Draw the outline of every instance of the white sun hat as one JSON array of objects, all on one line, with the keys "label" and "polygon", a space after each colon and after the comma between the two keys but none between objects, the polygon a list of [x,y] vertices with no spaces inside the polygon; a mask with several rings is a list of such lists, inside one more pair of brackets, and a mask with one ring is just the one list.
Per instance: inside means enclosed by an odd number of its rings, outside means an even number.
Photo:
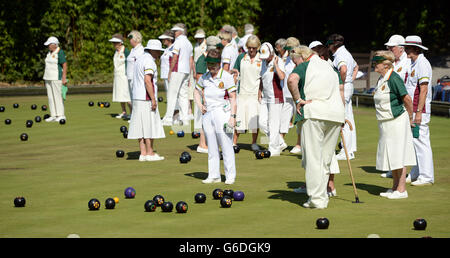
[{"label": "white sun hat", "polygon": [[48,38],[47,41],[43,44],[46,46],[47,46],[51,44],[59,44],[59,42],[57,38],[53,36],[52,36]]},{"label": "white sun hat", "polygon": [[150,39],[147,44],[147,46],[143,49],[154,50],[164,51],[164,48],[163,50],[162,45],[160,41],[156,39]]},{"label": "white sun hat", "polygon": [[110,40],[109,41],[109,42],[118,43],[123,43],[123,36],[120,34],[114,34]]},{"label": "white sun hat", "polygon": [[405,38],[403,36],[399,35],[392,35],[387,43],[385,43],[386,46],[391,47],[403,45],[405,42]]},{"label": "white sun hat", "polygon": [[162,40],[165,39],[172,39],[174,38],[165,34],[162,34],[162,35],[158,37],[158,38]]},{"label": "white sun hat", "polygon": [[410,35],[412,36],[407,36],[405,40],[405,43],[401,45],[410,46],[415,46],[420,48],[424,50],[428,50],[428,48],[422,45],[422,41],[420,37],[415,35]]},{"label": "white sun hat", "polygon": [[319,41],[314,41],[310,43],[308,47],[311,49],[317,46],[322,45],[324,45]]},{"label": "white sun hat", "polygon": [[196,31],[196,35],[195,33],[194,38],[198,39],[207,37],[205,35],[205,31],[203,29],[199,29]]},{"label": "white sun hat", "polygon": [[170,29],[173,31],[184,31],[184,29],[179,26],[176,25]]},{"label": "white sun hat", "polygon": [[260,49],[260,57],[261,59],[265,59],[269,58],[269,57],[274,51],[273,46],[268,42],[264,42],[266,43],[263,43]]}]

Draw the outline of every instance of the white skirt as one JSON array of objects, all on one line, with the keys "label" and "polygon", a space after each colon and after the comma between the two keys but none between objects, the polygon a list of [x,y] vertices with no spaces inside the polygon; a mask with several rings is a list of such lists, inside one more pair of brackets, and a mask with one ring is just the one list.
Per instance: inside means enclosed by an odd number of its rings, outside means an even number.
[{"label": "white skirt", "polygon": [[382,121],[379,121],[379,128],[380,136],[377,150],[376,169],[382,171],[396,170],[408,166],[416,166],[416,155],[413,143],[412,133],[409,120],[408,114],[406,111],[401,115],[394,119]]},{"label": "white skirt", "polygon": [[128,80],[125,74],[123,75],[116,75],[114,76],[113,87],[113,94],[112,101],[115,102],[131,102],[130,93],[128,82]]},{"label": "white skirt", "polygon": [[241,124],[235,128],[238,131],[250,130],[255,133],[258,128],[259,110],[260,106],[257,95],[238,95],[237,100],[237,106],[236,121]]},{"label": "white skirt", "polygon": [[165,135],[160,116],[158,108],[154,111],[151,110],[151,101],[133,100],[133,112],[131,117],[129,129],[128,134],[128,139],[156,139],[165,138]]}]

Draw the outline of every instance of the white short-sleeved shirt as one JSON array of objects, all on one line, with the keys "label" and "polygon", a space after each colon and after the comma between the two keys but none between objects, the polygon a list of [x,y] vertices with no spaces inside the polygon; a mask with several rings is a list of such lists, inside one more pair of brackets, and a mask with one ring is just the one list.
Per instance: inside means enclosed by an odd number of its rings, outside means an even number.
[{"label": "white short-sleeved shirt", "polygon": [[178,55],[178,58],[177,63],[174,68],[173,72],[178,72],[188,74],[190,73],[190,57],[193,57],[193,48],[191,43],[187,38],[185,35],[179,35],[175,40],[174,44],[172,45],[173,47],[172,53]]},{"label": "white short-sleeved shirt", "polygon": [[[280,80],[276,72],[274,64],[274,59],[272,59],[270,63],[267,63],[267,60],[263,60],[261,70],[261,78],[263,86],[263,102],[266,103],[276,103],[274,104],[284,103],[283,90],[284,83],[283,80]],[[285,72],[285,64],[282,58],[278,58],[278,66],[281,71]]]},{"label": "white short-sleeved shirt", "polygon": [[234,65],[239,54],[238,50],[235,44],[234,44],[230,42],[230,43],[227,44],[222,51],[221,60],[221,66],[222,68],[224,64],[230,64],[230,72],[234,67]]},{"label": "white short-sleeved shirt", "polygon": [[344,47],[346,46],[342,46],[337,49],[337,50],[333,55],[334,59],[333,61],[334,67],[335,67],[339,70],[343,65],[347,65],[347,70],[345,82],[343,83],[352,83],[353,81],[352,77],[354,68],[356,67],[356,62],[353,58],[349,51]]},{"label": "white short-sleeved shirt", "polygon": [[207,48],[206,40],[202,40],[204,41],[200,44],[196,44],[195,48],[194,49],[194,62],[196,63],[199,57],[206,52]]},{"label": "white short-sleeved shirt", "polygon": [[403,53],[398,63],[394,63],[394,70],[402,79],[405,84],[406,84],[408,76],[410,75],[411,59],[408,58],[406,52],[403,52]]},{"label": "white short-sleeved shirt", "polygon": [[221,68],[215,78],[213,78],[210,72],[203,74],[197,83],[195,87],[199,90],[203,90],[206,106],[207,111],[211,111],[217,108],[224,108],[228,105],[229,107],[228,93],[236,91],[236,87],[233,76]]},{"label": "white short-sleeved shirt", "polygon": [[147,91],[145,85],[145,75],[153,75],[153,85],[155,97],[156,99],[157,89],[157,67],[153,57],[149,53],[145,53],[139,57],[136,62],[134,66],[133,91],[132,95],[134,100],[150,100],[150,95]]},{"label": "white short-sleeved shirt", "polygon": [[415,62],[411,60],[411,67],[410,69],[411,73],[407,79],[406,88],[410,97],[413,101],[413,112],[417,111],[419,99],[420,89],[419,85],[423,83],[428,82],[428,90],[426,98],[426,102],[422,111],[425,114],[430,114],[431,110],[432,90],[431,81],[432,83],[432,69],[431,65],[424,55],[420,54]]},{"label": "white short-sleeved shirt", "polygon": [[[293,70],[296,66],[294,62],[292,60],[290,56],[287,56],[284,63],[285,67],[285,78],[287,78],[289,77]],[[286,79],[284,81],[283,94],[285,99],[288,98],[293,98],[289,90],[287,83],[288,80]]]},{"label": "white short-sleeved shirt", "polygon": [[126,70],[128,80],[133,80],[134,74],[133,76],[134,70],[134,66],[137,59],[139,57],[144,53],[144,47],[140,44],[131,49],[130,53],[127,58],[127,72]]},{"label": "white short-sleeved shirt", "polygon": [[170,59],[171,59],[173,55],[172,56],[173,45],[170,46],[166,48],[161,56],[161,79],[167,79],[168,77],[169,72],[170,68]]}]

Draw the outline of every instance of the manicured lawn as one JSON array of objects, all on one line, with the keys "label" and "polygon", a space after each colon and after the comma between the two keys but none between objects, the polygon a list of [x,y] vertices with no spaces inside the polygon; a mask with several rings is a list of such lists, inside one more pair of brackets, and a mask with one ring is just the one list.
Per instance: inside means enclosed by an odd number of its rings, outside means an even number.
[{"label": "manicured lawn", "polygon": [[[118,103],[111,103],[111,108],[98,108],[97,101],[111,101],[111,94],[69,95],[66,104],[67,123],[63,126],[57,123],[35,122],[32,128],[26,128],[25,121],[46,113],[40,110],[40,106],[47,103],[47,96],[21,97],[0,97],[0,106],[6,106],[6,111],[0,114],[0,237],[65,237],[70,234],[77,234],[83,237],[230,237],[276,237],[288,238],[307,237],[366,237],[373,233],[385,237],[450,237],[450,201],[450,171],[448,164],[450,137],[448,133],[450,119],[434,116],[430,124],[435,172],[435,185],[426,187],[407,186],[409,198],[401,200],[389,200],[378,195],[391,186],[391,180],[379,177],[381,172],[375,169],[378,128],[374,109],[365,107],[354,108],[358,141],[358,151],[351,163],[361,204],[356,204],[346,161],[340,161],[341,174],[336,176],[337,196],[330,200],[328,208],[324,210],[310,210],[300,206],[307,199],[306,195],[293,193],[293,189],[305,184],[304,170],[301,166],[301,156],[290,154],[287,150],[279,157],[257,160],[250,148],[250,134],[242,134],[240,140],[241,152],[236,154],[237,182],[231,187],[224,184],[205,185],[200,182],[207,176],[207,154],[195,153],[198,139],[192,139],[189,132],[183,139],[169,133],[170,127],[165,127],[166,139],[156,141],[155,148],[166,160],[158,162],[138,162],[139,150],[137,141],[124,139],[118,128],[129,123],[111,116],[121,111]],[[187,214],[163,213],[159,207],[154,213],[144,212],[144,203],[158,193],[175,205],[180,200],[187,202],[189,207]],[[244,202],[234,202],[230,209],[221,208],[219,201],[212,199],[212,191],[216,188],[240,190],[246,194]],[[419,217],[426,218],[428,225],[426,231],[413,231],[413,220]],[[331,222],[328,230],[317,230],[314,223],[318,217],[327,217]],[[120,201],[114,210],[104,209],[104,202],[107,198],[118,196]],[[89,211],[87,204],[91,198],[98,198],[102,204],[100,211]],[[192,154],[192,162],[180,165],[179,156],[184,150]],[[124,189],[130,186],[135,187],[137,194],[134,199],[124,199]],[[15,208],[13,202],[15,196],[24,196],[27,202],[25,208]],[[194,195],[200,191],[208,196],[205,204],[195,204]],[[295,130],[291,129],[287,137],[288,149],[292,148],[296,140]],[[125,151],[125,158],[116,158],[115,153],[119,148]],[[24,143],[18,138],[22,132],[28,133],[29,139]],[[160,104],[160,115],[164,116],[165,102]],[[4,125],[5,118],[12,119],[12,125]],[[90,99],[96,103],[94,107],[87,106]],[[31,104],[38,104],[38,110],[31,110]],[[19,109],[13,109],[13,103],[20,103]]]}]

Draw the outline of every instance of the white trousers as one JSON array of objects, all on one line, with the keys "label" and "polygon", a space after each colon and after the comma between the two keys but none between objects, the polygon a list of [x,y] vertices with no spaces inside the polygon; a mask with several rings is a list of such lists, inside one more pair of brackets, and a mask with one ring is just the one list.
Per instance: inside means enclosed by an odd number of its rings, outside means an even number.
[{"label": "white trousers", "polygon": [[349,120],[352,125],[353,129],[351,132],[349,125],[347,124],[346,123],[343,129],[343,133],[345,140],[347,149],[350,154],[357,151],[356,127],[353,114],[352,101],[352,97],[354,88],[352,83],[346,83],[344,86],[345,108],[345,119]]},{"label": "white trousers", "polygon": [[173,72],[170,79],[168,88],[167,97],[167,106],[166,113],[163,119],[167,121],[172,121],[177,102],[178,101],[180,113],[180,120],[184,121],[188,120],[189,99],[188,98],[188,84],[189,74],[182,73],[178,72]]},{"label": "white trousers", "polygon": [[[425,181],[434,183],[434,169],[432,149],[431,150],[430,133],[428,123],[423,123],[420,125],[419,138],[413,138],[413,142],[416,153],[417,162],[417,166],[413,167],[410,172],[411,178],[420,178]],[[430,114],[422,114],[425,116]],[[422,119],[425,120],[425,118]]]},{"label": "white trousers", "polygon": [[305,169],[306,187],[310,202],[316,207],[326,208],[328,204],[327,186],[329,175],[331,171],[330,167],[332,163],[336,143],[338,139],[340,131],[340,124],[335,122],[312,119],[307,119],[303,124],[301,129],[302,153],[302,165]]},{"label": "white trousers", "polygon": [[285,103],[284,101],[283,106],[280,118],[281,118],[280,125],[280,133],[284,133],[285,134],[289,132],[289,128],[291,120],[296,109],[294,101],[292,98],[285,98]]},{"label": "white trousers", "polygon": [[220,178],[220,155],[219,146],[222,151],[225,176],[227,180],[234,180],[236,176],[235,154],[233,147],[233,133],[225,133],[224,128],[224,124],[228,122],[230,117],[230,112],[226,112],[219,108],[215,108],[217,109],[211,110],[204,114],[202,119],[203,125],[203,129],[205,134],[208,147],[208,178]]},{"label": "white trousers", "polygon": [[62,96],[62,81],[60,80],[46,80],[45,82],[45,86],[46,86],[49,105],[50,113],[51,117],[57,117],[64,116],[65,111],[64,108],[64,102]]},{"label": "white trousers", "polygon": [[265,104],[261,104],[260,109],[259,122],[258,120],[259,127],[264,133],[268,135],[269,139],[269,148],[278,149],[282,141],[280,133],[281,123],[281,118],[283,107],[283,103],[276,104],[274,103],[267,103]]}]

